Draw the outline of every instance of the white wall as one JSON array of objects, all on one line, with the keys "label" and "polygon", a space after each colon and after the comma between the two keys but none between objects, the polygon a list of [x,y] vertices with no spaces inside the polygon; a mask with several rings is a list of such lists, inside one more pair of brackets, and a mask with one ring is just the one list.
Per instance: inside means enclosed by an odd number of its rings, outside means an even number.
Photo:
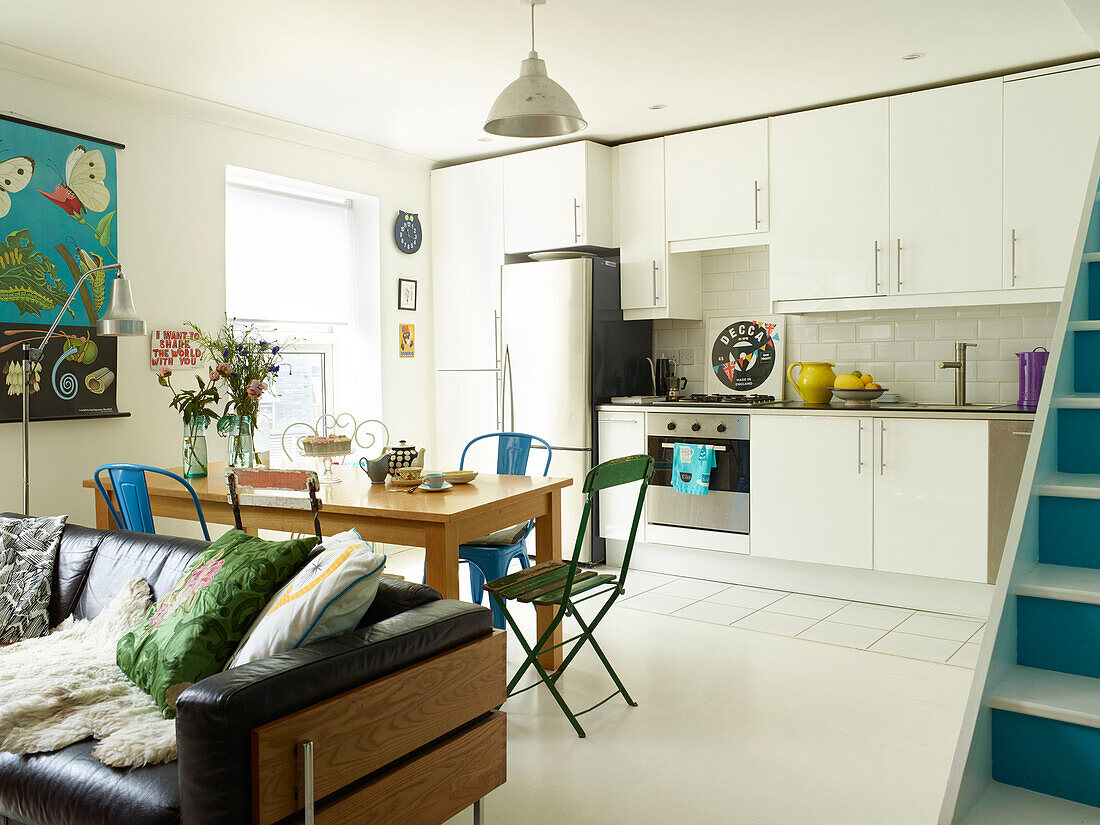
[{"label": "white wall", "polygon": [[[1013,305],[809,313],[787,316],[785,354],[787,365],[800,360],[834,362],[838,373],[858,368],[907,401],[945,403],[954,400],[954,371],[937,369],[938,361],[954,359],[954,341],[976,342],[979,347],[968,351],[967,399],[976,403],[1013,403],[1018,397],[1018,360],[1013,353],[1050,345],[1059,304],[1042,303]],[[763,314],[770,313],[768,250],[766,246],[732,250],[719,250],[703,253],[703,316],[732,316],[740,312]],[[689,377],[687,392],[705,392],[705,373],[710,356],[704,345],[705,321],[655,321],[654,346],[659,357],[679,357],[681,349],[690,350],[695,364],[680,367],[680,374]],[[797,399],[797,392],[787,382],[784,398]]]},{"label": "white wall", "polygon": [[[382,382],[370,391],[383,395],[383,414],[393,438],[430,446],[432,397],[430,240],[414,257],[401,254],[391,240],[393,218],[399,210],[418,211],[430,239],[429,161],[356,141],[102,75],[0,45],[0,105],[5,113],[127,144],[118,155],[118,253],[133,284],[134,299],[150,328],[177,328],[186,319],[212,329],[224,319],[224,197],[226,164],[234,165],[376,196],[380,198]],[[32,423],[32,510],[37,513],[68,513],[74,522],[93,524],[93,496],[80,485],[99,464],[109,461],[133,461],[168,467],[180,466],[181,423],[150,369],[148,338],[119,340],[118,400],[120,409],[134,413],[132,419]],[[0,510],[20,511],[23,506],[19,424],[0,424]],[[416,278],[420,285],[418,312],[396,312],[397,276]],[[416,322],[417,354],[414,359],[398,359],[398,323]],[[224,458],[225,443],[210,437],[211,459]]]}]

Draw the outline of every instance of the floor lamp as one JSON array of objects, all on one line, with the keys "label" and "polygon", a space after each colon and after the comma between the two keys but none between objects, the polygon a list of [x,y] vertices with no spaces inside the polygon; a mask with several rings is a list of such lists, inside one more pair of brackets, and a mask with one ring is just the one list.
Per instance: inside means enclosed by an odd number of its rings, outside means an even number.
[{"label": "floor lamp", "polygon": [[106,312],[96,323],[96,335],[113,337],[146,335],[146,323],[138,317],[134,305],[130,283],[123,275],[121,265],[116,263],[89,270],[79,279],[49,330],[37,347],[28,342],[23,342],[22,381],[23,494],[23,510],[25,515],[30,516],[30,460],[29,451],[30,389],[33,378],[34,365],[42,363],[46,346],[59,325],[62,318],[84,283],[92,275],[100,272],[115,271],[117,275],[112,284],[110,301]]}]

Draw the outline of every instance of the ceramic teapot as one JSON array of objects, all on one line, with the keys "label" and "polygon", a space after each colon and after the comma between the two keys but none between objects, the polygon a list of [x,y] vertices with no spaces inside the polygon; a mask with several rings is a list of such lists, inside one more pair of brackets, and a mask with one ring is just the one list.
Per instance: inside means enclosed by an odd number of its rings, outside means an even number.
[{"label": "ceramic teapot", "polygon": [[394,474],[397,469],[405,467],[424,467],[424,461],[425,449],[406,445],[406,441],[401,440],[398,446],[390,448],[389,459],[389,474]]},{"label": "ceramic teapot", "polygon": [[386,447],[378,458],[370,460],[364,457],[359,459],[359,465],[363,471],[367,474],[372,484],[379,484],[384,483],[389,472],[390,456],[390,448]]},{"label": "ceramic teapot", "polygon": [[[790,365],[787,372],[787,377],[806,404],[826,404],[830,402],[832,395],[832,388],[836,378],[832,362],[795,362]],[[793,375],[795,367],[799,368],[797,381]]]}]

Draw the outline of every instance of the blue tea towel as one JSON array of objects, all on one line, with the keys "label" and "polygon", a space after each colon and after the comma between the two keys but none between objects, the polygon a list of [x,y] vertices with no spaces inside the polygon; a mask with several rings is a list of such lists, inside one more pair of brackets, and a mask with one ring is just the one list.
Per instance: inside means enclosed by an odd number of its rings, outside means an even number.
[{"label": "blue tea towel", "polygon": [[673,488],[677,491],[694,495],[708,495],[711,470],[717,465],[716,451],[710,445],[675,443],[673,447]]}]

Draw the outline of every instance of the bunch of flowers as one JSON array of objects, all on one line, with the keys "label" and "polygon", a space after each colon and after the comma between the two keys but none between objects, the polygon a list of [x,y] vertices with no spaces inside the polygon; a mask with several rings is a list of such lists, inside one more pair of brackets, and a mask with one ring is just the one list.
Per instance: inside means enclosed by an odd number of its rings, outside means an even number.
[{"label": "bunch of flowers", "polygon": [[170,406],[181,413],[185,426],[204,420],[208,422],[217,419],[218,415],[213,408],[221,400],[217,385],[220,375],[214,370],[210,370],[210,379],[207,384],[199,375],[195,376],[197,389],[177,390],[172,384],[171,379],[173,372],[170,367],[165,366],[158,369],[158,383],[174,392]]},{"label": "bunch of flowers", "polygon": [[250,416],[252,429],[255,429],[260,400],[278,377],[282,364],[282,345],[268,340],[251,326],[243,327],[227,321],[214,336],[204,333],[195,324],[188,322],[187,326],[197,333],[199,347],[217,364],[211,371],[211,380],[216,375],[224,381],[224,393],[226,400],[224,414],[228,415],[231,410],[238,416]]}]

